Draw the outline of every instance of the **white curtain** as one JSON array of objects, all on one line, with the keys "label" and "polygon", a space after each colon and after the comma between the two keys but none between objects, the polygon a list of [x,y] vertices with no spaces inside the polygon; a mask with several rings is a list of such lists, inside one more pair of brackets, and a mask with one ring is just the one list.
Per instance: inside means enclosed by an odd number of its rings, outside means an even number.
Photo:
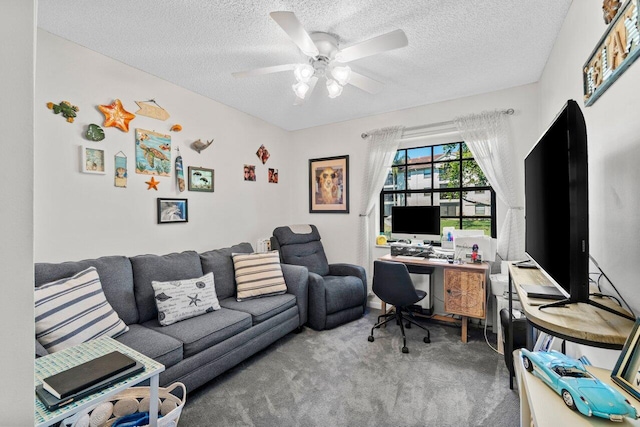
[{"label": "white curtain", "polygon": [[522,198],[516,184],[515,178],[515,152],[512,141],[509,140],[509,125],[505,113],[494,111],[460,117],[453,120],[457,128],[489,182],[496,194],[508,207],[505,219],[498,236],[498,253],[503,260],[517,260],[525,258],[524,249],[524,211],[521,203]]},{"label": "white curtain", "polygon": [[392,164],[402,135],[403,127],[397,126],[380,129],[372,132],[371,131],[367,141],[366,156],[367,160],[364,173],[359,211],[359,251],[358,255],[359,263],[367,272],[367,277],[370,282],[373,263],[372,254],[373,241],[372,237],[374,233],[371,227],[371,218],[387,175],[388,169]]}]

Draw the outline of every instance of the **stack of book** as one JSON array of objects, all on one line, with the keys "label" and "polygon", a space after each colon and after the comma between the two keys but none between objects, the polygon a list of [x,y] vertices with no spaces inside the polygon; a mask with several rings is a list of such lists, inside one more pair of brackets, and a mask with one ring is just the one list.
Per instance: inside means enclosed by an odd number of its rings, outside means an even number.
[{"label": "stack of book", "polygon": [[122,380],[141,372],[145,369],[143,364],[120,352],[114,351],[41,380],[43,384],[36,387],[36,394],[48,410],[52,411],[110,386]]}]

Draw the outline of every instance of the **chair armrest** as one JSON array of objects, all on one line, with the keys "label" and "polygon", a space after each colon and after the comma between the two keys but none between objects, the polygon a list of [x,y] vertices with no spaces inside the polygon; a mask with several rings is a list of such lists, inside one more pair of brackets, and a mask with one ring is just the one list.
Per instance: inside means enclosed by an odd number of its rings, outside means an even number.
[{"label": "chair armrest", "polygon": [[308,310],[308,288],[309,274],[306,267],[286,264],[281,264],[283,274],[287,288],[287,293],[293,294],[296,298],[296,303],[298,307],[300,322],[299,326],[303,325],[307,322]]},{"label": "chair armrest", "polygon": [[354,276],[359,277],[366,284],[366,273],[363,267],[351,264],[341,263],[336,263],[334,264],[329,264],[329,275],[338,276]]},{"label": "chair armrest", "polygon": [[316,330],[324,330],[326,323],[326,299],[325,286],[323,277],[315,273],[310,272],[308,273],[309,285],[309,313],[308,320],[311,327]]},{"label": "chair armrest", "polygon": [[360,278],[362,282],[365,296],[363,303],[363,310],[367,311],[366,310],[368,287],[366,276],[366,272],[364,268],[360,266],[351,264],[341,263],[334,264],[329,264],[329,274],[336,276],[354,276]]}]

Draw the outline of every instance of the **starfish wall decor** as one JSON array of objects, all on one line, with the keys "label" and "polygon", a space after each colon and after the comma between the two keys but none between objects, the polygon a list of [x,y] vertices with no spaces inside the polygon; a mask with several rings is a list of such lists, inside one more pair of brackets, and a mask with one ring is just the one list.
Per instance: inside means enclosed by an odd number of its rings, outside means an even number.
[{"label": "starfish wall decor", "polygon": [[161,181],[156,181],[153,176],[152,176],[150,180],[145,182],[148,186],[148,190],[153,189],[157,191],[158,191],[157,185],[158,186],[160,182]]},{"label": "starfish wall decor", "polygon": [[111,105],[99,105],[98,108],[105,116],[105,120],[103,124],[104,127],[116,127],[120,129],[124,132],[129,132],[129,122],[135,118],[135,115],[125,110],[120,100],[116,99]]}]

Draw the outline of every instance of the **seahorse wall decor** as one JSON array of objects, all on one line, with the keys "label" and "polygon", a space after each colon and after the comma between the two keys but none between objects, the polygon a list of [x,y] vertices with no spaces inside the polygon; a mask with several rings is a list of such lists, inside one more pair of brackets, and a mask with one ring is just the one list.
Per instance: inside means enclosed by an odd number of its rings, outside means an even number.
[{"label": "seahorse wall decor", "polygon": [[196,142],[195,140],[191,145],[192,148],[199,153],[207,148],[212,144],[214,140],[208,141],[204,144],[199,138]]}]

